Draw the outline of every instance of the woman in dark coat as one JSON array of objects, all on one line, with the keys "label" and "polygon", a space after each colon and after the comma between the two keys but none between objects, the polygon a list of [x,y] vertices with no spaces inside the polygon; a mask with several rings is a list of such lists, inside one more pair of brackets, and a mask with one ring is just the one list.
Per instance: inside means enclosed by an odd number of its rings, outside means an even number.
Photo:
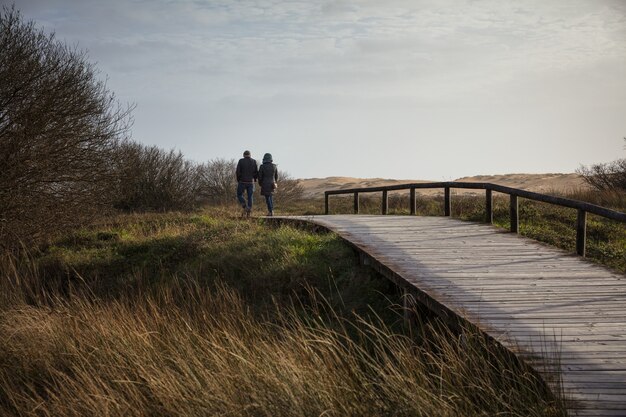
[{"label": "woman in dark coat", "polygon": [[273,216],[273,193],[277,187],[278,176],[277,167],[273,162],[272,156],[270,153],[266,153],[263,158],[263,162],[259,169],[258,176],[258,181],[261,187],[261,195],[265,196],[266,202],[268,209],[268,216]]}]

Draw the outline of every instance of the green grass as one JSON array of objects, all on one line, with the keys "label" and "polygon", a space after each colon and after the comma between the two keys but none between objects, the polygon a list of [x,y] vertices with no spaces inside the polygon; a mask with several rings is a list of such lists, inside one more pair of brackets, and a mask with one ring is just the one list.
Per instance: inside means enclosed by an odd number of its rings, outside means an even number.
[{"label": "green grass", "polygon": [[54,241],[29,258],[19,259],[5,256],[0,263],[0,393],[0,414],[10,416],[81,416],[85,415],[176,416],[232,415],[245,416],[473,416],[564,416],[563,408],[533,373],[476,332],[453,330],[425,315],[417,339],[403,326],[399,289],[367,268],[359,266],[355,253],[333,234],[315,234],[285,226],[273,228],[256,219],[243,220],[230,216],[226,210],[213,209],[190,215],[177,213],[121,216]]},{"label": "green grass", "polygon": [[[87,283],[90,291],[102,297],[113,297],[133,286],[160,285],[160,281],[174,275],[192,276],[209,285],[216,281],[226,283],[259,308],[265,308],[277,298],[281,301],[295,295],[302,295],[308,285],[318,288],[333,302],[333,307],[364,312],[365,306],[375,304],[375,299],[365,293],[388,292],[392,287],[384,280],[377,279],[369,268],[360,267],[354,259],[354,254],[337,236],[330,234],[314,234],[288,227],[273,229],[256,220],[247,221],[218,212],[213,214],[201,213],[191,215],[169,214],[134,216],[122,216],[88,230],[80,230],[46,247],[37,259],[37,266],[46,280],[61,285],[65,282],[77,286]],[[338,287],[349,289],[338,294]]]}]

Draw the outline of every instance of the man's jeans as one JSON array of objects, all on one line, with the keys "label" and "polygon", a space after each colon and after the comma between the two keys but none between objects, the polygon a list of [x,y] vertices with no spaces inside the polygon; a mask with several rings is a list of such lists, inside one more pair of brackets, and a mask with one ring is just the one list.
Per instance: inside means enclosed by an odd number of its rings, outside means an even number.
[{"label": "man's jeans", "polygon": [[247,208],[250,209],[252,208],[253,200],[254,187],[254,183],[245,183],[239,182],[237,189],[237,198],[239,202],[242,207],[246,208],[246,202],[243,196],[244,191],[248,192],[247,193],[247,200],[248,198]]}]

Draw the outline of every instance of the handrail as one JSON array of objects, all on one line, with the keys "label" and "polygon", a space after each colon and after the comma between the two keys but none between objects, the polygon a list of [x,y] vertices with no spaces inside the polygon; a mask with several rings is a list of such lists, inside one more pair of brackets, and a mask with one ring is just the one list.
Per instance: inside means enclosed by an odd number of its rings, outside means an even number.
[{"label": "handrail", "polygon": [[444,188],[444,216],[451,216],[451,205],[450,190],[454,188],[469,189],[482,189],[486,191],[486,209],[485,222],[493,223],[493,191],[508,194],[510,198],[510,216],[511,232],[519,233],[519,220],[518,197],[576,209],[578,210],[576,247],[578,255],[585,256],[586,236],[586,214],[590,213],[610,219],[626,223],[626,213],[621,212],[581,201],[543,194],[490,183],[472,182],[434,182],[430,183],[412,183],[387,186],[369,187],[334,190],[325,191],[325,214],[329,214],[329,195],[354,194],[354,213],[359,214],[359,193],[382,192],[383,196],[381,211],[383,215],[388,213],[388,191],[410,190],[410,210],[412,216],[416,214],[415,189]]}]

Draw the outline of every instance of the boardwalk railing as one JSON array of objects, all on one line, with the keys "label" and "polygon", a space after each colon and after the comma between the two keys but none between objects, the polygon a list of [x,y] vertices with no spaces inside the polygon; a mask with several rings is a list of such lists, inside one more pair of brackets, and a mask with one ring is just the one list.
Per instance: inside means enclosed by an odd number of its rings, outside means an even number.
[{"label": "boardwalk railing", "polygon": [[451,197],[450,190],[454,188],[471,189],[484,189],[486,193],[486,205],[485,222],[493,223],[493,191],[510,195],[510,231],[517,233],[519,229],[518,197],[571,208],[578,210],[577,223],[576,250],[579,255],[585,256],[587,212],[596,215],[626,223],[626,213],[613,210],[592,204],[575,200],[532,192],[490,183],[458,182],[435,182],[431,183],[414,183],[386,186],[333,190],[325,191],[325,214],[329,214],[329,195],[354,194],[354,213],[359,214],[359,193],[382,192],[381,214],[388,214],[388,191],[409,190],[410,194],[410,215],[416,215],[416,189],[444,188],[444,216],[451,216]]}]

